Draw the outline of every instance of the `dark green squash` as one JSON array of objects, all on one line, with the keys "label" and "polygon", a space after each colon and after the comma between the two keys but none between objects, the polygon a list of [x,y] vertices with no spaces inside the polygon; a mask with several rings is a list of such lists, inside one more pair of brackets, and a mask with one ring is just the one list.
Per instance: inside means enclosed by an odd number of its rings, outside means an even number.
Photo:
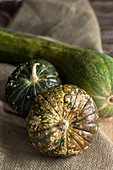
[{"label": "dark green squash", "polygon": [[38,95],[35,99],[30,110],[26,119],[28,133],[30,139],[32,143],[40,152],[45,153],[51,156],[59,156],[66,157],[72,155],[76,155],[80,153],[84,150],[88,148],[88,147],[93,141],[96,135],[98,128],[98,119],[99,117],[96,105],[95,104],[91,97],[83,90],[74,85],[63,85],[65,86],[60,85],[60,86],[51,87],[51,88],[46,90],[41,94]]},{"label": "dark green squash", "polygon": [[6,61],[15,64],[25,61],[32,58],[41,58],[46,60],[50,62],[55,65],[59,72],[61,76],[62,80],[64,84],[66,83],[75,84],[85,90],[94,100],[98,108],[100,117],[108,117],[113,116],[113,59],[110,57],[104,54],[89,50],[79,49],[74,48],[61,44],[57,42],[50,41],[46,39],[39,37],[30,36],[13,32],[8,31],[1,29],[0,32],[0,61]]},{"label": "dark green squash", "polygon": [[8,81],[6,85],[5,92],[8,103],[14,108],[14,110],[18,112],[18,114],[19,114],[25,117],[27,114],[29,110],[31,104],[34,99],[37,95],[38,94],[46,89],[56,85],[60,85],[60,81],[58,73],[54,66],[50,63],[44,60],[37,60],[33,59],[25,63],[20,64],[13,72],[9,77]]}]

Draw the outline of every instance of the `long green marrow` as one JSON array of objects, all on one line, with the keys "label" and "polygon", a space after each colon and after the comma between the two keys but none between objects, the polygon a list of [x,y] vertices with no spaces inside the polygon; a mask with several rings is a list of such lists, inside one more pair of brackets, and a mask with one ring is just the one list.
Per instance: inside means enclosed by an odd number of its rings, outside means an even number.
[{"label": "long green marrow", "polygon": [[2,29],[0,29],[0,61],[3,62],[8,62],[14,64],[18,64],[22,62],[24,62],[32,58],[43,59],[44,59],[50,62],[55,65],[61,76],[63,84],[64,83],[76,84],[78,86],[84,89],[94,100],[98,108],[100,117],[108,117],[113,116],[113,59],[110,57],[104,54],[90,50],[78,49],[56,42],[52,41],[39,37],[32,36],[14,32]]}]

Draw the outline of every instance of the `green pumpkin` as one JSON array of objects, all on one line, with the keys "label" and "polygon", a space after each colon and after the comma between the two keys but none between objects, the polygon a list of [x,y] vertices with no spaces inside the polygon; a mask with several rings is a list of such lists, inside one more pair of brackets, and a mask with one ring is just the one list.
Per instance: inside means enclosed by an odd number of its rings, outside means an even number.
[{"label": "green pumpkin", "polygon": [[26,119],[27,129],[29,136],[30,139],[33,145],[41,152],[47,154],[51,156],[59,156],[66,157],[72,155],[76,155],[80,153],[84,150],[88,148],[88,147],[93,141],[96,135],[98,128],[98,120],[99,116],[98,113],[97,108],[92,98],[83,90],[74,85],[63,85],[65,86],[60,85],[60,86],[51,87],[51,88],[46,90],[41,94],[38,95],[35,99],[30,110]]},{"label": "green pumpkin", "polygon": [[56,85],[60,85],[60,81],[57,70],[56,69],[52,64],[44,60],[37,60],[33,59],[25,63],[20,64],[13,72],[9,77],[8,81],[6,85],[5,92],[8,103],[14,108],[14,110],[18,112],[18,114],[19,114],[25,117],[27,114],[32,103],[32,102],[37,95],[38,94],[46,89]]},{"label": "green pumpkin", "polygon": [[110,57],[104,54],[89,50],[79,49],[74,48],[55,42],[44,39],[40,37],[35,37],[17,33],[12,32],[1,29],[0,32],[0,61],[6,61],[15,64],[25,61],[32,58],[41,58],[46,60],[50,62],[55,65],[61,76],[63,84],[67,83],[74,84],[83,89],[93,98],[98,108],[100,117],[108,117],[113,116],[113,59]]}]

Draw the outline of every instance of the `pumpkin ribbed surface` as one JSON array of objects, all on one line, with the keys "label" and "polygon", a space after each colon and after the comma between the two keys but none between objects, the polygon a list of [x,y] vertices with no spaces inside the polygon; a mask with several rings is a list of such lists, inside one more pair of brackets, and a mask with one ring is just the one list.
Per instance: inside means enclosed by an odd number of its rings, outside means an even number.
[{"label": "pumpkin ribbed surface", "polygon": [[37,60],[33,59],[25,63],[20,64],[13,72],[9,77],[8,82],[7,82],[5,91],[7,100],[10,105],[15,109],[15,111],[19,112],[20,115],[25,116],[26,116],[29,110],[31,104],[34,99],[37,95],[38,94],[44,90],[51,87],[52,86],[59,85],[60,83],[60,81],[57,70],[56,69],[52,64],[44,60]]},{"label": "pumpkin ribbed surface", "polygon": [[76,155],[85,149],[89,148],[88,147],[92,142],[97,132],[98,128],[98,114],[96,106],[91,97],[83,90],[74,85],[63,85],[65,86],[60,85],[60,86],[53,87],[49,89],[48,89],[41,94],[36,97],[34,102],[33,103],[27,118],[26,117],[27,128],[30,139],[32,143],[40,152],[45,153],[49,155],[55,156],[65,156]]}]

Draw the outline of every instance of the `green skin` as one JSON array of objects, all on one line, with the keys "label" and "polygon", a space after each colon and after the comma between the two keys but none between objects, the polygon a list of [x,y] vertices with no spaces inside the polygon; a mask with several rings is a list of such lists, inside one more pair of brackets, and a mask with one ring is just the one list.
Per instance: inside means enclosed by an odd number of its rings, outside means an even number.
[{"label": "green skin", "polygon": [[50,63],[44,60],[37,60],[33,59],[29,61],[21,64],[17,67],[9,77],[5,89],[6,98],[8,102],[20,116],[26,117],[30,108],[31,105],[35,97],[46,89],[51,87],[53,86],[60,85],[60,79],[57,71],[54,66]]},{"label": "green skin", "polygon": [[46,39],[41,38],[22,34],[0,29],[0,61],[4,62],[8,62],[14,64],[18,64],[33,58],[39,59],[44,59],[54,64],[58,70],[61,76],[63,83],[66,83],[75,84],[85,90],[94,100],[98,108],[100,117],[109,117],[113,116],[113,80],[113,59],[110,57],[104,54],[90,50],[78,49],[61,44],[57,42],[50,41]]}]

